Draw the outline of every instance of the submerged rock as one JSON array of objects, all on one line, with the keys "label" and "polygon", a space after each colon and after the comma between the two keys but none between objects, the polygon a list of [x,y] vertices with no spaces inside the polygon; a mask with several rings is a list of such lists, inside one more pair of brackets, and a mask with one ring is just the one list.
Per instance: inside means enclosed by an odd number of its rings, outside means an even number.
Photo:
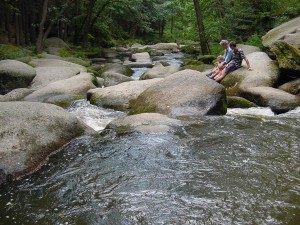
[{"label": "submerged rock", "polygon": [[223,86],[208,78],[203,74],[197,71],[189,70],[185,70],[173,74],[165,78],[160,82],[153,85],[143,92],[136,100],[131,102],[131,107],[130,114],[136,114],[148,112],[154,112],[164,114],[174,118],[181,116],[219,115],[226,114],[227,108],[227,104],[225,90]]},{"label": "submerged rock", "polygon": [[0,61],[0,94],[5,94],[17,88],[27,88],[30,84],[30,83],[36,75],[36,71],[30,66],[24,63],[20,62],[16,60],[4,60]]},{"label": "submerged rock", "polygon": [[173,119],[161,114],[155,113],[143,113],[136,115],[132,115],[117,119],[111,122],[106,128],[115,130],[119,133],[130,132],[134,131],[138,132],[149,133],[162,133],[169,132],[174,130],[174,127],[181,126],[182,122],[179,120]]},{"label": "submerged rock", "polygon": [[3,177],[13,176],[13,178],[18,178],[37,170],[47,159],[50,154],[56,151],[71,140],[83,134],[92,132],[93,131],[77,119],[77,118],[61,108],[50,104],[21,102],[8,102],[6,103],[0,103],[0,171],[6,175],[1,176]]}]

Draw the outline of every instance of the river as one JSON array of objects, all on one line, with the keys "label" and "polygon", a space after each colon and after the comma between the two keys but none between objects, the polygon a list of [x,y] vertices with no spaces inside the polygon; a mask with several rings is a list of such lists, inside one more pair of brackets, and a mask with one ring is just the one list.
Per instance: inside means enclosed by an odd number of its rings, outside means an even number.
[{"label": "river", "polygon": [[102,225],[160,224],[239,225],[299,225],[300,217],[300,165],[299,161],[300,137],[300,107],[285,114],[275,115],[267,108],[229,109],[225,116],[206,116],[188,120],[173,133],[155,134],[127,133],[121,135],[109,130],[101,131],[108,122],[126,114],[93,106],[82,100],[77,102],[68,110],[82,119],[93,128],[100,131],[98,135],[80,137],[70,143],[59,153],[50,157],[49,162],[40,171],[25,179],[3,187],[0,191],[0,224],[6,225],[15,224],[55,224]]}]

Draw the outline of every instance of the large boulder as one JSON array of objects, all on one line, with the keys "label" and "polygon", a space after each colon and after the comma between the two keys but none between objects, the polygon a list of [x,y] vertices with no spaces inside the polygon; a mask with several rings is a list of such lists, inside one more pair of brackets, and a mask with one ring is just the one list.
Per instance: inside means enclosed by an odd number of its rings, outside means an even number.
[{"label": "large boulder", "polygon": [[287,22],[280,25],[281,26],[276,27],[268,32],[267,34],[262,37],[262,42],[265,47],[269,47],[277,41],[281,40],[285,41],[290,44],[296,46],[294,47],[300,48],[300,40],[299,36],[300,28],[300,16],[298,17],[293,19]]},{"label": "large boulder", "polygon": [[243,62],[242,67],[235,71],[227,75],[221,82],[226,88],[227,95],[234,96],[238,96],[247,88],[263,86],[270,87],[274,86],[278,80],[279,76],[279,69],[276,61],[270,59],[266,53],[262,52],[254,52],[247,55],[247,57],[253,70],[254,71],[248,71],[245,62]]},{"label": "large boulder", "polygon": [[92,75],[88,73],[81,73],[81,74],[71,77],[71,78],[58,81],[51,83],[44,87],[40,89],[25,97],[24,101],[39,102],[43,102],[47,101],[48,98],[59,95],[85,95],[88,90],[96,88],[95,83],[97,84],[97,79]]},{"label": "large boulder", "polygon": [[270,50],[274,53],[279,64],[279,68],[282,69],[292,71],[297,71],[298,74],[300,74],[300,50],[296,48],[284,41],[277,41],[270,46]]},{"label": "large boulder", "polygon": [[297,96],[293,95],[281,90],[270,87],[252,87],[254,88],[249,88],[243,92],[243,97],[255,103],[259,106],[268,107],[270,107],[273,112],[278,113],[283,113],[293,109],[300,105],[300,100]]},{"label": "large boulder", "polygon": [[36,75],[36,71],[30,66],[24,63],[14,60],[3,60],[1,61],[0,62],[0,94],[5,94],[17,88],[24,88],[28,87],[33,79]]},{"label": "large boulder", "polygon": [[26,88],[17,88],[19,89],[15,89],[8,93],[4,95],[0,95],[0,102],[15,101],[20,101],[24,99],[25,97],[33,92],[33,90]]},{"label": "large boulder", "polygon": [[258,47],[250,45],[238,44],[237,47],[242,49],[245,55],[249,55],[251,53],[257,52],[261,52],[261,49]]},{"label": "large boulder", "polygon": [[79,72],[86,72],[87,70],[85,67],[74,63],[68,62],[63,60],[55,59],[46,59],[40,58],[42,59],[34,59],[30,62],[30,66],[31,65],[35,67],[68,67],[78,69],[81,71]]},{"label": "large boulder", "polygon": [[119,133],[131,132],[154,133],[163,133],[173,131],[175,127],[182,126],[182,122],[181,121],[176,119],[170,118],[165,115],[160,114],[156,113],[141,113],[143,114],[132,115],[124,117],[114,120],[109,124],[108,124],[106,128],[109,129],[113,129]]},{"label": "large boulder", "polygon": [[43,41],[43,45],[47,48],[51,47],[58,48],[69,48],[69,47],[62,39],[55,37],[50,37],[52,38],[47,38],[47,39]]},{"label": "large boulder", "polygon": [[164,78],[174,73],[179,71],[181,69],[177,66],[172,65],[168,66],[164,66],[160,63],[156,63],[154,67],[150,69],[143,74],[140,79],[142,80],[158,78]]},{"label": "large boulder", "polygon": [[61,108],[53,105],[40,103],[16,102],[6,102],[0,104],[0,171],[2,175],[2,180],[4,180],[8,177],[18,178],[37,170],[47,159],[50,154],[60,149],[60,148],[71,140],[87,132],[89,133],[93,131],[77,119],[77,118]]},{"label": "large boulder", "polygon": [[36,90],[46,86],[51,83],[61,80],[67,79],[76,75],[80,73],[80,71],[78,68],[64,67],[37,67],[36,69],[35,67],[36,73],[36,75],[31,84],[31,88]]},{"label": "large boulder", "polygon": [[160,82],[153,85],[146,90],[134,101],[132,101],[130,114],[136,114],[148,112],[154,112],[163,114],[174,118],[184,116],[220,115],[226,114],[227,109],[227,105],[225,89],[223,86],[208,78],[203,74],[197,71],[189,70],[184,70],[173,74],[165,78]]},{"label": "large boulder", "polygon": [[92,104],[109,108],[121,110],[128,110],[130,101],[137,98],[142,92],[152,85],[156,83],[161,81],[162,79],[158,78],[154,79],[142,81],[132,81],[119,84],[114,86],[103,88],[98,88],[89,90],[87,94],[87,98]]}]

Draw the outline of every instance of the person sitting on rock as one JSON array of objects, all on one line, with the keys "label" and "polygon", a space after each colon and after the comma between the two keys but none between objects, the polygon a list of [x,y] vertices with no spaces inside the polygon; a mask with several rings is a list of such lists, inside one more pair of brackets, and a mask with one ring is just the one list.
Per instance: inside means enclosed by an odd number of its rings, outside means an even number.
[{"label": "person sitting on rock", "polygon": [[[223,48],[225,51],[224,53],[222,62],[219,62],[210,73],[205,76],[209,76],[207,77],[212,78],[217,74],[224,69],[224,67],[227,63],[231,61],[233,55],[233,51],[229,46],[229,42],[226,40],[222,40],[221,39],[220,44]],[[217,59],[220,57],[219,55]]]},{"label": "person sitting on rock", "polygon": [[213,79],[218,82],[219,82],[228,74],[236,70],[241,67],[243,59],[245,60],[249,71],[252,71],[252,69],[250,66],[249,60],[248,60],[244,54],[243,50],[238,48],[235,42],[231,42],[230,45],[230,47],[233,51],[233,56],[231,61],[226,65],[224,69],[217,74],[215,75]]}]

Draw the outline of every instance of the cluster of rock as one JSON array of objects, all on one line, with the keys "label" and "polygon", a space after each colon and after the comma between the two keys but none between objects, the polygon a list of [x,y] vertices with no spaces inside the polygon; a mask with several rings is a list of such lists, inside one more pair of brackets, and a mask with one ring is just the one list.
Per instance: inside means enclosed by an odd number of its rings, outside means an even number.
[{"label": "cluster of rock", "polygon": [[[175,127],[182,125],[182,118],[191,118],[206,115],[225,115],[228,107],[245,107],[266,106],[279,113],[288,111],[300,105],[299,96],[300,89],[299,85],[300,57],[298,42],[292,39],[293,34],[296,38],[299,30],[299,17],[291,22],[294,29],[289,29],[289,34],[282,36],[275,35],[277,40],[271,40],[269,33],[265,36],[264,43],[276,57],[277,61],[271,59],[268,54],[255,47],[249,46],[239,46],[244,50],[254,71],[248,71],[245,66],[228,75],[220,84],[206,77],[207,71],[199,71],[161,63],[153,64],[150,55],[146,50],[151,49],[158,54],[164,52],[176,52],[180,50],[176,43],[162,43],[148,46],[134,45],[129,48],[116,48],[106,52],[108,58],[115,57],[117,51],[131,56],[124,62],[118,59],[104,64],[107,60],[100,58],[95,58],[90,61],[83,61],[70,58],[63,58],[57,55],[61,48],[68,48],[65,44],[56,39],[46,41],[48,53],[44,53],[41,58],[33,59],[27,64],[14,60],[6,60],[0,61],[0,183],[11,176],[17,178],[36,170],[49,155],[74,138],[85,133],[93,132],[87,126],[59,106],[67,107],[75,100],[79,98],[87,98],[92,104],[128,112],[128,116],[121,118],[110,123],[107,128],[123,131],[154,132],[170,132]],[[132,78],[133,69],[139,67],[145,67],[149,68],[138,81]],[[277,87],[280,80],[290,74],[299,77]]]}]

